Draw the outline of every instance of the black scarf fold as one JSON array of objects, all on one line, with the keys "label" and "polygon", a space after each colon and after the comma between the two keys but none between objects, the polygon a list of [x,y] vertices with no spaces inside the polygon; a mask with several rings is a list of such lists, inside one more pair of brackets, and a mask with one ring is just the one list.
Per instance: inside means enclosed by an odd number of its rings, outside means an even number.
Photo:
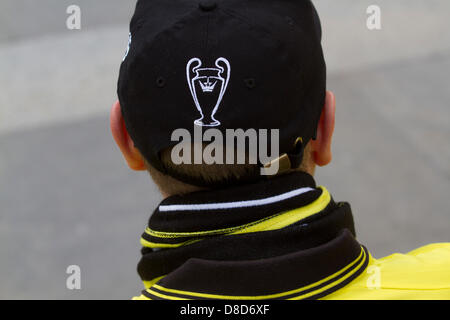
[{"label": "black scarf fold", "polygon": [[[324,195],[325,189],[317,188],[312,177],[306,173],[299,172],[274,178],[268,181],[226,189],[198,192],[182,196],[171,197],[161,202],[149,220],[148,228],[151,232],[145,232],[142,237],[143,244],[158,243],[155,248],[143,246],[142,257],[138,265],[138,273],[143,281],[150,281],[168,275],[192,258],[219,261],[237,261],[266,259],[320,246],[334,239],[342,230],[347,229],[355,236],[352,213],[348,203],[335,203],[331,197],[323,209],[282,228],[265,231],[236,234],[214,232],[244,225],[251,225],[255,222],[268,220],[279,214],[306,207],[320,200]],[[223,203],[232,205],[226,208],[219,208]],[[260,202],[253,205],[254,199]],[[205,210],[205,205],[212,208]]]}]

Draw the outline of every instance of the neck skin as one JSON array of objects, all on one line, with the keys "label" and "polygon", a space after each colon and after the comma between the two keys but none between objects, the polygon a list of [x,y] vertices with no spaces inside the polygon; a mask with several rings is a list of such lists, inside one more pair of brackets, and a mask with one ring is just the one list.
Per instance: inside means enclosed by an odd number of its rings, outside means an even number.
[{"label": "neck skin", "polygon": [[[182,182],[160,172],[152,167],[146,162],[146,166],[153,180],[157,186],[164,199],[176,195],[182,195],[187,194],[198,191],[207,190],[206,188],[193,185]],[[294,172],[298,171],[305,172],[314,177],[316,165],[312,141],[306,145],[302,163],[299,168],[290,171]]]},{"label": "neck skin", "polygon": [[[178,183],[183,184],[183,189],[187,191],[188,192],[176,193],[171,193],[165,192],[164,188],[160,187],[162,186],[157,185],[163,198],[164,199],[168,198],[172,196],[184,194],[188,194],[194,192],[207,190],[211,190],[212,189],[207,189],[200,187],[183,183],[170,177],[170,178]],[[314,175],[315,171],[313,167],[312,171],[306,171],[300,170],[307,173],[314,177]]]}]

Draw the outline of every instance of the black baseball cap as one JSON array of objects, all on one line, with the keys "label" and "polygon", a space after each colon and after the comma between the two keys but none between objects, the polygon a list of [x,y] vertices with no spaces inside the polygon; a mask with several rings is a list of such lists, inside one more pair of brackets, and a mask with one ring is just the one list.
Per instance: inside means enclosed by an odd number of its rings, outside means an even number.
[{"label": "black baseball cap", "polygon": [[[326,83],[326,68],[321,45],[321,28],[319,18],[311,0],[138,0],[130,26],[130,40],[126,55],[121,65],[118,83],[118,95],[126,127],[135,145],[150,164],[158,170],[186,182],[199,185],[204,183],[172,172],[161,163],[160,152],[176,144],[171,138],[172,132],[179,128],[185,128],[193,135],[194,127],[205,129],[214,127],[224,133],[226,129],[279,129],[279,145],[280,155],[288,155],[289,167],[296,168],[301,162],[303,148],[316,134],[317,126],[324,103]],[[261,178],[258,170],[252,180]]]}]

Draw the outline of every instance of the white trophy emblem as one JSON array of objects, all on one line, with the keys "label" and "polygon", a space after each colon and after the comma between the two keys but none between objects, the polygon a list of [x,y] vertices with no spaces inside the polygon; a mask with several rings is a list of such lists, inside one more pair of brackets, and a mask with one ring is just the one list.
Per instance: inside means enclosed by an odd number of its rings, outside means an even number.
[{"label": "white trophy emblem", "polygon": [[214,116],[218,109],[228,84],[230,77],[230,65],[227,59],[220,57],[215,62],[216,68],[199,68],[203,65],[199,58],[191,58],[187,64],[186,69],[187,80],[195,105],[201,116],[200,118],[194,121],[195,125],[212,127],[220,125],[220,122],[214,118]]}]

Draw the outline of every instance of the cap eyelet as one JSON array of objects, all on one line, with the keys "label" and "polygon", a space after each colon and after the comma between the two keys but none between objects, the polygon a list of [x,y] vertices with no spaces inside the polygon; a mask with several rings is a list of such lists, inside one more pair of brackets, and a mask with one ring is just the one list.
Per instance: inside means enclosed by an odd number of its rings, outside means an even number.
[{"label": "cap eyelet", "polygon": [[251,89],[255,88],[256,84],[256,83],[255,79],[251,78],[247,78],[249,79],[245,79],[244,82],[247,87],[247,88]]},{"label": "cap eyelet", "polygon": [[158,77],[156,80],[156,85],[160,88],[164,87],[166,83],[165,79],[162,77]]},{"label": "cap eyelet", "polygon": [[285,19],[288,25],[293,26],[294,26],[294,21],[291,17],[287,16],[285,16]]}]

